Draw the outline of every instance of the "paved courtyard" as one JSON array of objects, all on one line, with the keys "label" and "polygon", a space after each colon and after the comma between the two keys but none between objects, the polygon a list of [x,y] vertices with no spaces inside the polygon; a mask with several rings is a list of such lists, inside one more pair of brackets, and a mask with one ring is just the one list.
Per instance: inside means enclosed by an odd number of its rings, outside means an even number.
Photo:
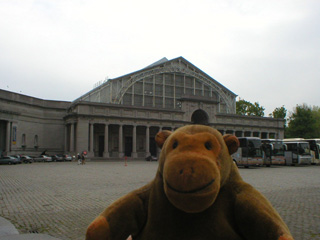
[{"label": "paved courtyard", "polygon": [[[122,162],[88,162],[83,167],[74,162],[21,164],[13,166],[5,165],[0,165],[0,215],[12,222],[21,233],[45,233],[63,240],[77,240],[84,239],[85,231],[89,223],[107,206],[121,196],[149,182],[154,177],[157,167],[157,162],[146,162],[142,161],[128,162],[127,166]],[[280,167],[245,169],[241,167],[240,172],[244,179],[263,193],[273,204],[289,227],[296,240],[320,240],[320,166],[308,166],[304,167]]]}]

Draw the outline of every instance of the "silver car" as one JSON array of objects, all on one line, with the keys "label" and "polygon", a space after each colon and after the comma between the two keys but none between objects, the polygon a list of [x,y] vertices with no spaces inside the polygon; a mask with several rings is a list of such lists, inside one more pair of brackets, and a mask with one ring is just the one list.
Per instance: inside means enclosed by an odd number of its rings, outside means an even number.
[{"label": "silver car", "polygon": [[65,162],[66,161],[72,161],[72,159],[73,159],[71,155],[64,155]]},{"label": "silver car", "polygon": [[23,163],[32,163],[33,162],[33,158],[29,156],[23,156],[20,158]]},{"label": "silver car", "polygon": [[1,157],[0,160],[0,164],[10,164],[8,165],[15,164],[20,164],[21,162],[19,159],[11,156],[7,156],[5,157]]},{"label": "silver car", "polygon": [[52,157],[45,155],[40,155],[39,157],[35,157],[34,160],[36,162],[52,162]]}]

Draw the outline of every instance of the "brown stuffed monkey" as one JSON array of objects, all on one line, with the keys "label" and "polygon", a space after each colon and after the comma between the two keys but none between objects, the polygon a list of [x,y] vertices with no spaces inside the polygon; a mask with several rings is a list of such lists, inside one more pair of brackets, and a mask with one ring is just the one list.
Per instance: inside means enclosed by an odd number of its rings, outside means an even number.
[{"label": "brown stuffed monkey", "polygon": [[156,141],[161,150],[158,169],[155,178],[148,184],[120,198],[103,211],[88,227],[86,235],[86,240],[125,240],[131,235],[133,240],[238,240],[242,239],[255,240],[294,240],[288,228],[279,215],[266,198],[250,185],[244,182],[240,176],[237,168],[230,155],[238,150],[239,144],[238,139],[231,135],[222,136],[218,131],[210,127],[201,125],[190,125],[178,129],[174,132],[166,131],[159,132],[156,137]]}]

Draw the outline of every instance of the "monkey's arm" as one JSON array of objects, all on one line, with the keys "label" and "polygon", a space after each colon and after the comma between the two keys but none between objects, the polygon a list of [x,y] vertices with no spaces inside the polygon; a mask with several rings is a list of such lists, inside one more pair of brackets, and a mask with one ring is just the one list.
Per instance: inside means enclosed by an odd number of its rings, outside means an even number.
[{"label": "monkey's arm", "polygon": [[140,231],[144,224],[146,220],[147,214],[147,207],[150,189],[150,183],[144,187],[130,193],[119,199],[112,204],[101,213],[89,226],[86,233],[86,240],[123,240],[127,239],[129,235],[136,235]]},{"label": "monkey's arm", "polygon": [[261,193],[256,190],[250,185],[243,182],[238,189],[238,192],[236,196],[235,209],[235,216],[237,224],[239,227],[239,231],[244,235],[246,239],[255,240],[253,239],[268,240],[293,240],[293,239],[287,226],[282,219],[278,213],[271,204]]}]

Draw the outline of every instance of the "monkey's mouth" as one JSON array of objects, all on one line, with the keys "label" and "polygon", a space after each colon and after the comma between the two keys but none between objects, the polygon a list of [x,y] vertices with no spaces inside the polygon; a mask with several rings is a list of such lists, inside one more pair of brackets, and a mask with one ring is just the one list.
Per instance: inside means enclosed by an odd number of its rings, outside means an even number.
[{"label": "monkey's mouth", "polygon": [[212,185],[215,181],[215,179],[213,179],[205,185],[195,189],[184,191],[177,189],[173,187],[166,181],[166,186],[167,184],[168,188],[178,193],[187,194],[197,193],[202,191],[206,189]]}]

